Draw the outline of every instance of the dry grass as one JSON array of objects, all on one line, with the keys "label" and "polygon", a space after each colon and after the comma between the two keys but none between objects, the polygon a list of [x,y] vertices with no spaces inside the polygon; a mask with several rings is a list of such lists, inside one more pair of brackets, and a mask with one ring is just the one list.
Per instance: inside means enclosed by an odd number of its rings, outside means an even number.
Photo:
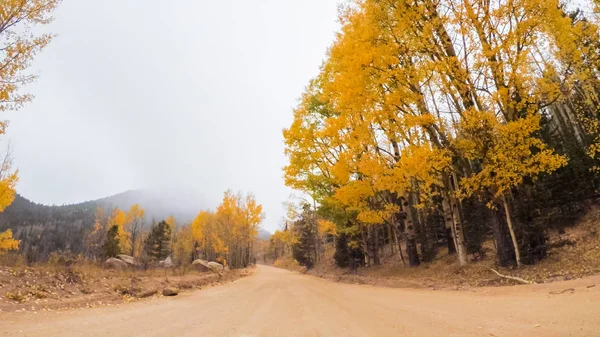
[{"label": "dry grass", "polygon": [[28,295],[23,293],[20,291],[16,291],[12,292],[6,292],[4,296],[6,298],[14,301],[18,303],[24,303],[28,301],[29,297]]},{"label": "dry grass", "polygon": [[276,260],[273,265],[275,267],[286,269],[303,273],[307,272],[306,271],[306,267],[302,266],[300,266],[298,262],[292,258],[288,256],[286,256]]}]

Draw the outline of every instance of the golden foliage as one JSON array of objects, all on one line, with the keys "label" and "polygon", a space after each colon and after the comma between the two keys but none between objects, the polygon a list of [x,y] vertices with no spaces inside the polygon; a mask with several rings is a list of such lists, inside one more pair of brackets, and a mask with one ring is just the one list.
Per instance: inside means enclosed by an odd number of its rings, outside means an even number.
[{"label": "golden foliage", "polygon": [[[131,256],[139,256],[143,247],[141,238],[141,234],[142,228],[145,222],[145,210],[138,204],[133,204],[130,208],[126,214],[125,225],[123,226],[125,235],[125,237],[129,240],[127,245],[130,250]],[[125,248],[126,246],[121,247]]]},{"label": "golden foliage", "polygon": [[10,250],[17,250],[20,242],[21,241],[13,239],[12,232],[10,229],[9,229],[1,233],[0,234],[0,254]]},{"label": "golden foliage", "polygon": [[[37,34],[33,27],[51,22],[51,14],[61,0],[2,0],[0,4],[0,112],[10,110],[16,110],[31,99],[31,95],[20,93],[20,88],[24,85],[32,82],[36,76],[24,73],[37,53],[43,49],[51,40],[51,36],[47,34]],[[10,151],[8,152],[0,166],[0,212],[4,211],[14,200],[15,188],[18,178],[18,172],[11,169]],[[12,238],[12,232],[10,229],[0,234],[0,253],[18,248],[19,241]],[[0,120],[0,136],[5,134],[8,122]]]},{"label": "golden foliage", "polygon": [[176,233],[173,248],[173,259],[176,264],[184,265],[193,262],[193,250],[194,246],[193,241],[192,228],[189,226],[185,226]]},{"label": "golden foliage", "polygon": [[167,217],[167,219],[165,219],[165,221],[170,227],[173,232],[177,225],[175,217],[171,215],[172,216]]},{"label": "golden foliage", "polygon": [[131,250],[130,241],[130,233],[126,232],[125,225],[127,222],[127,218],[126,213],[118,208],[114,208],[111,215],[107,220],[106,225],[106,231],[107,231],[114,226],[117,226],[118,230],[119,245],[121,252],[128,252]]},{"label": "golden foliage", "polygon": [[[600,62],[597,52],[598,27],[586,20],[573,21],[558,1],[523,0],[490,2],[478,0],[456,1],[396,1],[356,0],[349,3],[340,14],[341,30],[331,48],[318,76],[310,82],[294,112],[292,124],[283,133],[289,165],[284,168],[286,185],[309,194],[320,203],[332,198],[349,214],[363,224],[381,224],[400,212],[399,201],[401,196],[417,193],[418,197],[409,207],[421,209],[437,195],[447,198],[464,197],[491,192],[491,198],[499,198],[507,191],[522,184],[525,178],[536,179],[540,175],[553,172],[567,163],[566,157],[557,154],[540,139],[541,119],[545,108],[563,100],[579,86],[592,82],[598,84],[598,71],[589,65]],[[600,134],[596,113],[588,123],[588,134]],[[591,156],[598,156],[599,137],[587,148]],[[600,106],[598,98],[589,93],[589,106]]]},{"label": "golden foliage", "polygon": [[126,215],[126,220],[125,220],[127,224],[130,224],[140,220],[144,218],[145,212],[145,211],[139,204],[135,204],[130,207],[130,208]]},{"label": "golden foliage", "polygon": [[245,266],[250,262],[251,247],[255,240],[258,232],[258,226],[263,220],[262,206],[257,203],[253,195],[249,194],[244,197],[234,194],[228,190],[224,195],[221,203],[217,208],[216,212],[208,211],[201,211],[189,226],[184,226],[178,233],[175,240],[176,250],[187,257],[188,253],[197,258],[201,257],[205,259],[220,261],[224,263],[228,263],[234,268]]},{"label": "golden foliage", "polygon": [[335,223],[331,221],[323,219],[319,219],[317,222],[318,226],[318,229],[320,234],[331,235],[337,235],[337,229]]},{"label": "golden foliage", "polygon": [[[10,153],[8,153],[0,166],[0,212],[4,211],[14,200],[15,196],[16,189],[16,185],[18,181],[18,171],[12,171],[11,164]],[[0,131],[0,135],[2,134]]]},{"label": "golden foliage", "polygon": [[192,235],[193,239],[197,242],[202,242],[205,237],[205,231],[210,224],[209,224],[212,219],[213,214],[207,211],[201,211],[194,220],[191,225],[192,229]]},{"label": "golden foliage", "polygon": [[39,34],[33,27],[49,23],[52,19],[50,15],[61,0],[2,0],[0,4],[0,51],[0,79],[0,111],[15,110],[31,99],[31,95],[20,93],[19,89],[24,85],[30,83],[35,79],[33,75],[23,73],[29,66],[34,57],[50,42],[52,36],[48,34]]}]

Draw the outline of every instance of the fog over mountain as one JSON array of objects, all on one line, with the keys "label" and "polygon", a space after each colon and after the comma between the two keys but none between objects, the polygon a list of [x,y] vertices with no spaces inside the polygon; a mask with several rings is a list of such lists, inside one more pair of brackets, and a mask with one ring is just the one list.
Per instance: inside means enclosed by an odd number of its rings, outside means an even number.
[{"label": "fog over mountain", "polygon": [[[36,203],[51,204],[76,203],[86,200],[93,200],[125,191],[149,188],[194,188],[203,198],[189,198],[171,194],[149,197],[152,204],[158,199],[175,212],[196,211],[204,207],[216,206],[227,189],[255,194],[256,200],[264,206],[266,217],[263,225],[271,231],[275,231],[286,210],[281,206],[292,191],[284,185],[282,168],[286,163],[281,130],[290,124],[293,110],[306,83],[316,74],[337,28],[337,0],[274,1],[127,1],[117,0],[87,1],[76,0],[62,2],[55,12],[53,22],[38,29],[56,35],[51,44],[32,61],[30,71],[41,76],[23,91],[36,97],[16,113],[2,115],[11,122],[7,135],[14,153],[14,164],[19,170],[18,192]],[[174,201],[186,203],[179,210]]]},{"label": "fog over mountain", "polygon": [[[147,230],[153,221],[160,221],[171,215],[175,217],[178,226],[189,224],[196,216],[200,210],[207,209],[214,210],[216,206],[205,201],[199,191],[189,190],[168,190],[146,189],[128,191],[104,198],[72,204],[58,205],[45,205],[33,202],[25,197],[17,194],[13,203],[0,213],[0,232],[9,229],[13,230],[15,238],[21,240],[20,249],[29,262],[44,260],[53,251],[71,252],[76,254],[81,253],[85,250],[85,237],[94,226],[96,209],[101,206],[107,215],[115,207],[125,210],[137,203],[145,210],[146,218],[145,229]],[[259,227],[258,237],[264,240],[269,239],[271,233]]]},{"label": "fog over mountain", "polygon": [[[154,220],[159,221],[173,215],[179,225],[190,223],[201,210],[213,210],[217,208],[217,203],[206,200],[201,191],[190,189],[144,189],[127,191],[111,196],[92,201],[102,207],[108,209],[115,207],[126,210],[137,202],[145,210],[147,222]],[[265,239],[270,236],[270,232],[262,228],[259,231],[259,237]]]},{"label": "fog over mountain", "polygon": [[105,208],[117,207],[126,210],[134,204],[138,204],[146,210],[146,218],[150,220],[154,219],[158,221],[172,215],[177,219],[178,223],[187,223],[193,220],[200,210],[214,209],[217,205],[215,202],[211,203],[204,198],[200,192],[192,190],[174,189],[141,189],[139,190],[132,190],[96,200],[95,202]]}]

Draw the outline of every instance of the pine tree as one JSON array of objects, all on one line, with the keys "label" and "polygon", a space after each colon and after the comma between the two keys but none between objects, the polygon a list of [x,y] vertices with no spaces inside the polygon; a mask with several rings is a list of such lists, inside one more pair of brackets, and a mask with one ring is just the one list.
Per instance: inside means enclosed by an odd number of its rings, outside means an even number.
[{"label": "pine tree", "polygon": [[120,246],[119,231],[119,227],[116,225],[114,225],[107,231],[106,240],[103,246],[103,255],[107,258],[115,257],[121,253]]},{"label": "pine tree", "polygon": [[295,222],[293,226],[293,231],[298,240],[292,247],[292,251],[293,257],[300,265],[305,266],[309,269],[313,267],[317,259],[316,234],[316,226],[312,223],[310,218],[304,217]]},{"label": "pine tree", "polygon": [[166,221],[161,221],[161,222],[152,226],[151,231],[145,241],[145,245],[144,249],[152,261],[162,260],[169,256],[171,252],[171,227]]}]

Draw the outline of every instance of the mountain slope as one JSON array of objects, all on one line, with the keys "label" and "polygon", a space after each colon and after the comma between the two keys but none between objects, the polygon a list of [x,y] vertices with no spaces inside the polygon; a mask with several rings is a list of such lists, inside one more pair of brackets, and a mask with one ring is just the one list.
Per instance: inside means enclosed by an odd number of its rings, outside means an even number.
[{"label": "mountain slope", "polygon": [[[20,249],[30,263],[45,259],[54,251],[67,251],[77,254],[86,252],[84,238],[93,226],[95,219],[95,212],[98,206],[108,210],[116,207],[125,210],[137,203],[146,210],[146,227],[153,221],[160,221],[172,215],[176,219],[178,226],[190,223],[201,209],[210,208],[197,193],[177,191],[173,190],[166,191],[150,190],[133,190],[97,200],[68,205],[52,206],[37,204],[17,194],[14,201],[4,212],[0,213],[0,232],[10,228],[17,239],[22,240]],[[258,234],[259,239],[267,240],[272,234],[261,228]]]},{"label": "mountain slope", "polygon": [[88,202],[74,205],[58,206],[47,206],[34,203],[19,195],[16,195],[14,202],[0,214],[0,231],[12,228],[15,238],[22,240],[19,248],[29,262],[34,262],[47,257],[54,251],[68,251],[76,253],[85,251],[84,242],[85,233],[93,226],[96,207],[96,203]]}]

